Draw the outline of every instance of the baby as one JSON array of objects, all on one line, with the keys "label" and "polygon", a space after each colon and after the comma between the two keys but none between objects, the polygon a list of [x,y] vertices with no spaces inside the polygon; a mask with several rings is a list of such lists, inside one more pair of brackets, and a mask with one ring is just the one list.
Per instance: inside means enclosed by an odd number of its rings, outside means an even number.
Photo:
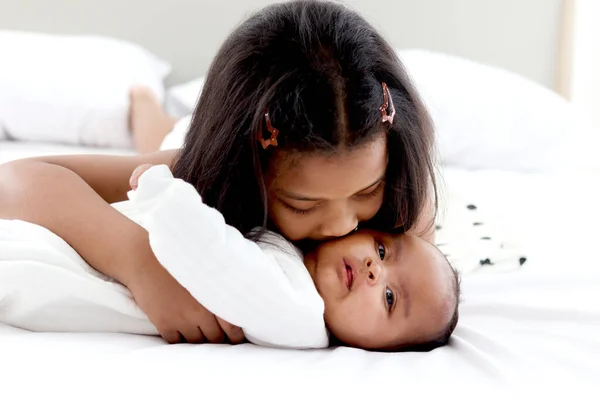
[{"label": "baby", "polygon": [[317,250],[306,255],[304,261],[318,291],[325,303],[325,322],[332,335],[345,344],[366,349],[395,350],[412,347],[430,348],[446,344],[457,323],[458,313],[459,283],[456,272],[450,265],[443,254],[433,245],[419,237],[407,234],[399,235],[363,230],[334,241],[322,244]]},{"label": "baby", "polygon": [[459,283],[457,273],[437,247],[418,237],[407,234],[391,234],[367,230],[361,230],[339,239],[323,243],[305,256],[292,244],[276,233],[266,232],[258,244],[246,239],[235,229],[226,225],[220,213],[204,204],[192,186],[172,176],[166,166],[155,166],[143,173],[135,172],[130,183],[137,190],[130,192],[130,201],[115,205],[116,208],[148,230],[152,249],[161,263],[201,304],[220,317],[242,328],[249,340],[257,344],[301,348],[325,347],[336,342],[359,348],[377,350],[426,349],[446,344],[457,323],[458,315]]}]

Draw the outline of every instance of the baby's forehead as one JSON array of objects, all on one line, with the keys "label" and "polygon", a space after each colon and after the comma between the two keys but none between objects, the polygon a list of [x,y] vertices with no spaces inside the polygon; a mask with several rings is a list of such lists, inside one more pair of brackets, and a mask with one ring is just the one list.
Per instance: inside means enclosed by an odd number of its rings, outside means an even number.
[{"label": "baby's forehead", "polygon": [[410,247],[421,247],[426,248],[427,241],[415,235],[403,232],[402,233],[396,232],[374,231],[370,231],[371,235],[386,239],[396,245],[401,245],[408,242],[413,246]]},{"label": "baby's forehead", "polygon": [[397,233],[381,232],[380,235],[387,238],[402,255],[403,256],[397,258],[398,263],[412,256],[418,256],[423,263],[427,263],[436,267],[447,271],[452,269],[452,267],[445,255],[439,248],[429,241],[418,236],[406,233]]},{"label": "baby's forehead", "polygon": [[404,238],[407,234],[402,232],[398,232],[382,231],[371,229],[362,229],[357,232],[357,233],[361,234],[365,234],[374,237],[382,238],[386,238],[390,240],[400,240]]}]

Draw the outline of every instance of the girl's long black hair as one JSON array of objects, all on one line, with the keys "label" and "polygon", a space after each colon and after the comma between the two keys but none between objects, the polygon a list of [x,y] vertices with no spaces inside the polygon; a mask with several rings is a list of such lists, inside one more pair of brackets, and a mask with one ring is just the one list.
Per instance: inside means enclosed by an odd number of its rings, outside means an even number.
[{"label": "girl's long black hair", "polygon": [[[402,229],[407,230],[414,226],[428,199],[433,195],[437,204],[433,156],[433,128],[427,112],[394,50],[367,21],[355,12],[337,3],[322,1],[292,1],[266,7],[241,24],[222,45],[210,68],[184,144],[175,162],[174,175],[194,185],[207,204],[219,210],[227,222],[247,235],[254,227],[267,227],[267,199],[263,176],[274,149],[263,150],[256,137],[267,108],[273,125],[279,130],[277,149],[330,154],[341,148],[350,149],[373,140],[382,132],[386,132],[389,158],[384,202],[379,212],[369,225],[378,230]],[[386,83],[391,93],[396,114],[393,124],[382,123],[379,109],[383,103],[382,81]]]}]

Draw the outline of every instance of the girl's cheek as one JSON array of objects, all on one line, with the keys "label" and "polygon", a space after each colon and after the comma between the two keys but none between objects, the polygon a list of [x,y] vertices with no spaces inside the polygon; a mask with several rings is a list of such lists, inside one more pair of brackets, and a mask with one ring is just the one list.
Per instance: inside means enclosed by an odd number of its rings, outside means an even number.
[{"label": "girl's cheek", "polygon": [[277,216],[276,225],[280,231],[281,234],[289,240],[294,241],[298,241],[311,238],[314,231],[314,222],[311,216],[297,216],[292,214],[286,210],[281,210],[279,215]]},{"label": "girl's cheek", "polygon": [[276,203],[270,208],[269,217],[272,223],[279,229],[279,233],[286,237],[289,240],[298,240],[296,236],[298,235],[297,230],[298,232],[297,225],[293,219],[289,216],[287,211],[284,206]]},{"label": "girl's cheek", "polygon": [[383,195],[381,197],[374,199],[361,210],[361,214],[358,218],[362,221],[367,221],[373,218],[379,211],[383,204]]},{"label": "girl's cheek", "polygon": [[304,223],[296,219],[284,218],[279,226],[281,232],[284,236],[290,240],[295,241],[306,239],[309,235],[310,231],[305,228],[307,228]]}]

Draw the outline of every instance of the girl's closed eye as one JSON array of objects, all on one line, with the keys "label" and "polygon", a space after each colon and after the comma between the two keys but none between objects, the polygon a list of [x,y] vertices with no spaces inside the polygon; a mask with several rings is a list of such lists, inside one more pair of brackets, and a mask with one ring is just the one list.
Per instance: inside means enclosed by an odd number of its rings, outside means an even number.
[{"label": "girl's closed eye", "polygon": [[355,195],[355,197],[359,198],[360,199],[368,199],[374,197],[378,195],[385,185],[384,186],[384,181],[380,181],[377,185],[377,186],[367,192],[362,192]]},{"label": "girl's closed eye", "polygon": [[289,210],[298,215],[306,215],[311,213],[316,210],[316,206],[311,207],[307,209],[300,209],[293,206],[287,203],[283,202],[281,203]]}]

